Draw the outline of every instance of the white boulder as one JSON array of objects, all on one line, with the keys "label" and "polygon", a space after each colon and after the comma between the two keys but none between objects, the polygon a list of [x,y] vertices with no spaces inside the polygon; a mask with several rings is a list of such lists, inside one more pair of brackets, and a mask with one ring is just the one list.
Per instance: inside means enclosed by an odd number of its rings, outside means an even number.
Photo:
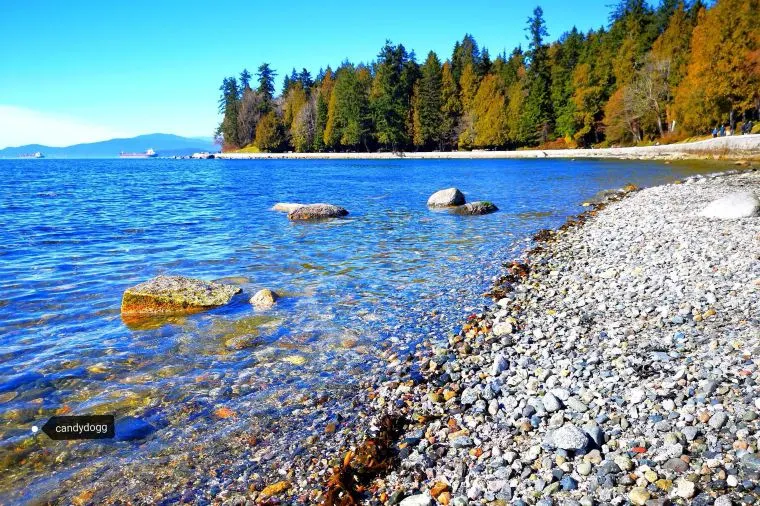
[{"label": "white boulder", "polygon": [[700,213],[703,217],[723,219],[733,219],[751,217],[760,215],[760,201],[753,192],[735,192],[713,201]]}]

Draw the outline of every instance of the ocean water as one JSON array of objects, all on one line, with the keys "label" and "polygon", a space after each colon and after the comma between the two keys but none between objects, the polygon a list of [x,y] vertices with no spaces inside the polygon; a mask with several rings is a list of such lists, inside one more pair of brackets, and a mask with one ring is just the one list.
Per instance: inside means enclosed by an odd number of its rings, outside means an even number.
[{"label": "ocean water", "polygon": [[[579,204],[602,190],[630,183],[646,186],[721,168],[713,164],[561,160],[234,161],[212,160],[43,160],[0,160],[0,502],[24,502],[96,458],[105,467],[177,444],[178,433],[191,427],[198,439],[219,437],[225,426],[285,416],[297,400],[323,391],[336,398],[351,396],[352,387],[370,371],[380,350],[392,347],[404,352],[424,339],[452,332],[466,314],[488,302],[481,295],[503,262],[515,257],[535,230],[559,225],[569,216],[583,211]],[[211,280],[224,278],[244,289],[228,306],[200,314],[128,325],[119,316],[123,289],[160,274],[179,274]],[[142,438],[133,441],[60,443],[31,432],[53,414],[107,414],[149,424]],[[425,203],[431,192],[455,185],[471,200],[489,200],[501,209],[489,216],[465,217],[427,210]],[[332,202],[350,210],[348,218],[317,223],[294,223],[269,207],[278,202]],[[247,299],[266,286],[284,295],[273,311],[255,311]],[[208,415],[222,407],[238,415],[212,424]]]}]

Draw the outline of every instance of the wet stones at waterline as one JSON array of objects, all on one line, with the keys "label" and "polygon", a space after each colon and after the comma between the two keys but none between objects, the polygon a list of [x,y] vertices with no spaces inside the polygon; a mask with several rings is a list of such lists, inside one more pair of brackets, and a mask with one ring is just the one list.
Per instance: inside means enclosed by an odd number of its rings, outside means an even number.
[{"label": "wet stones at waterline", "polygon": [[202,311],[227,304],[233,296],[241,292],[240,286],[211,282],[182,276],[159,276],[125,290],[122,300],[121,311],[123,317],[145,317],[159,315],[188,314]]}]

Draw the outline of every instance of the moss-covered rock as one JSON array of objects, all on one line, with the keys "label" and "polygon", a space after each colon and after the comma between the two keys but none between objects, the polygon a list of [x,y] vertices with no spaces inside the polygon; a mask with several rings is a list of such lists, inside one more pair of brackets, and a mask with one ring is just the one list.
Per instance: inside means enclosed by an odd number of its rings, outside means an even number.
[{"label": "moss-covered rock", "polygon": [[233,296],[242,290],[237,286],[206,281],[180,276],[160,276],[127,289],[123,294],[121,312],[123,316],[143,316],[191,313],[198,312],[227,304]]}]

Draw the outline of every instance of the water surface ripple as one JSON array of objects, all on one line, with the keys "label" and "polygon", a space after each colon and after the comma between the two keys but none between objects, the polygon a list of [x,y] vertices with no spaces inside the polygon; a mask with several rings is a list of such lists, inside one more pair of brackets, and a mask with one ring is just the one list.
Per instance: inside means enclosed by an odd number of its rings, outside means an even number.
[{"label": "water surface ripple", "polygon": [[[626,184],[653,185],[694,171],[693,166],[652,162],[503,160],[295,161],[47,160],[0,160],[0,436],[0,503],[27,500],[91,459],[138,459],[176,443],[189,427],[202,438],[214,438],[244,420],[282,417],[300,399],[323,391],[336,398],[348,395],[383,347],[410,348],[423,339],[451,331],[465,312],[485,302],[480,296],[502,260],[509,260],[522,239],[538,229],[557,226],[600,190]],[[245,291],[228,306],[201,314],[130,328],[120,319],[119,306],[123,289],[160,274],[177,274],[238,283]],[[59,443],[30,431],[53,414],[114,413],[118,418],[130,416],[149,423],[152,433],[141,441]],[[487,200],[499,205],[499,213],[481,217],[463,217],[428,210],[424,204],[433,190],[457,185],[470,201]],[[268,208],[277,202],[331,202],[351,210],[347,219],[318,223],[295,223]],[[263,286],[281,292],[285,298],[270,312],[256,312],[246,300]],[[212,414],[222,406],[243,415],[212,423]],[[702,164],[696,170],[715,168]]]}]

